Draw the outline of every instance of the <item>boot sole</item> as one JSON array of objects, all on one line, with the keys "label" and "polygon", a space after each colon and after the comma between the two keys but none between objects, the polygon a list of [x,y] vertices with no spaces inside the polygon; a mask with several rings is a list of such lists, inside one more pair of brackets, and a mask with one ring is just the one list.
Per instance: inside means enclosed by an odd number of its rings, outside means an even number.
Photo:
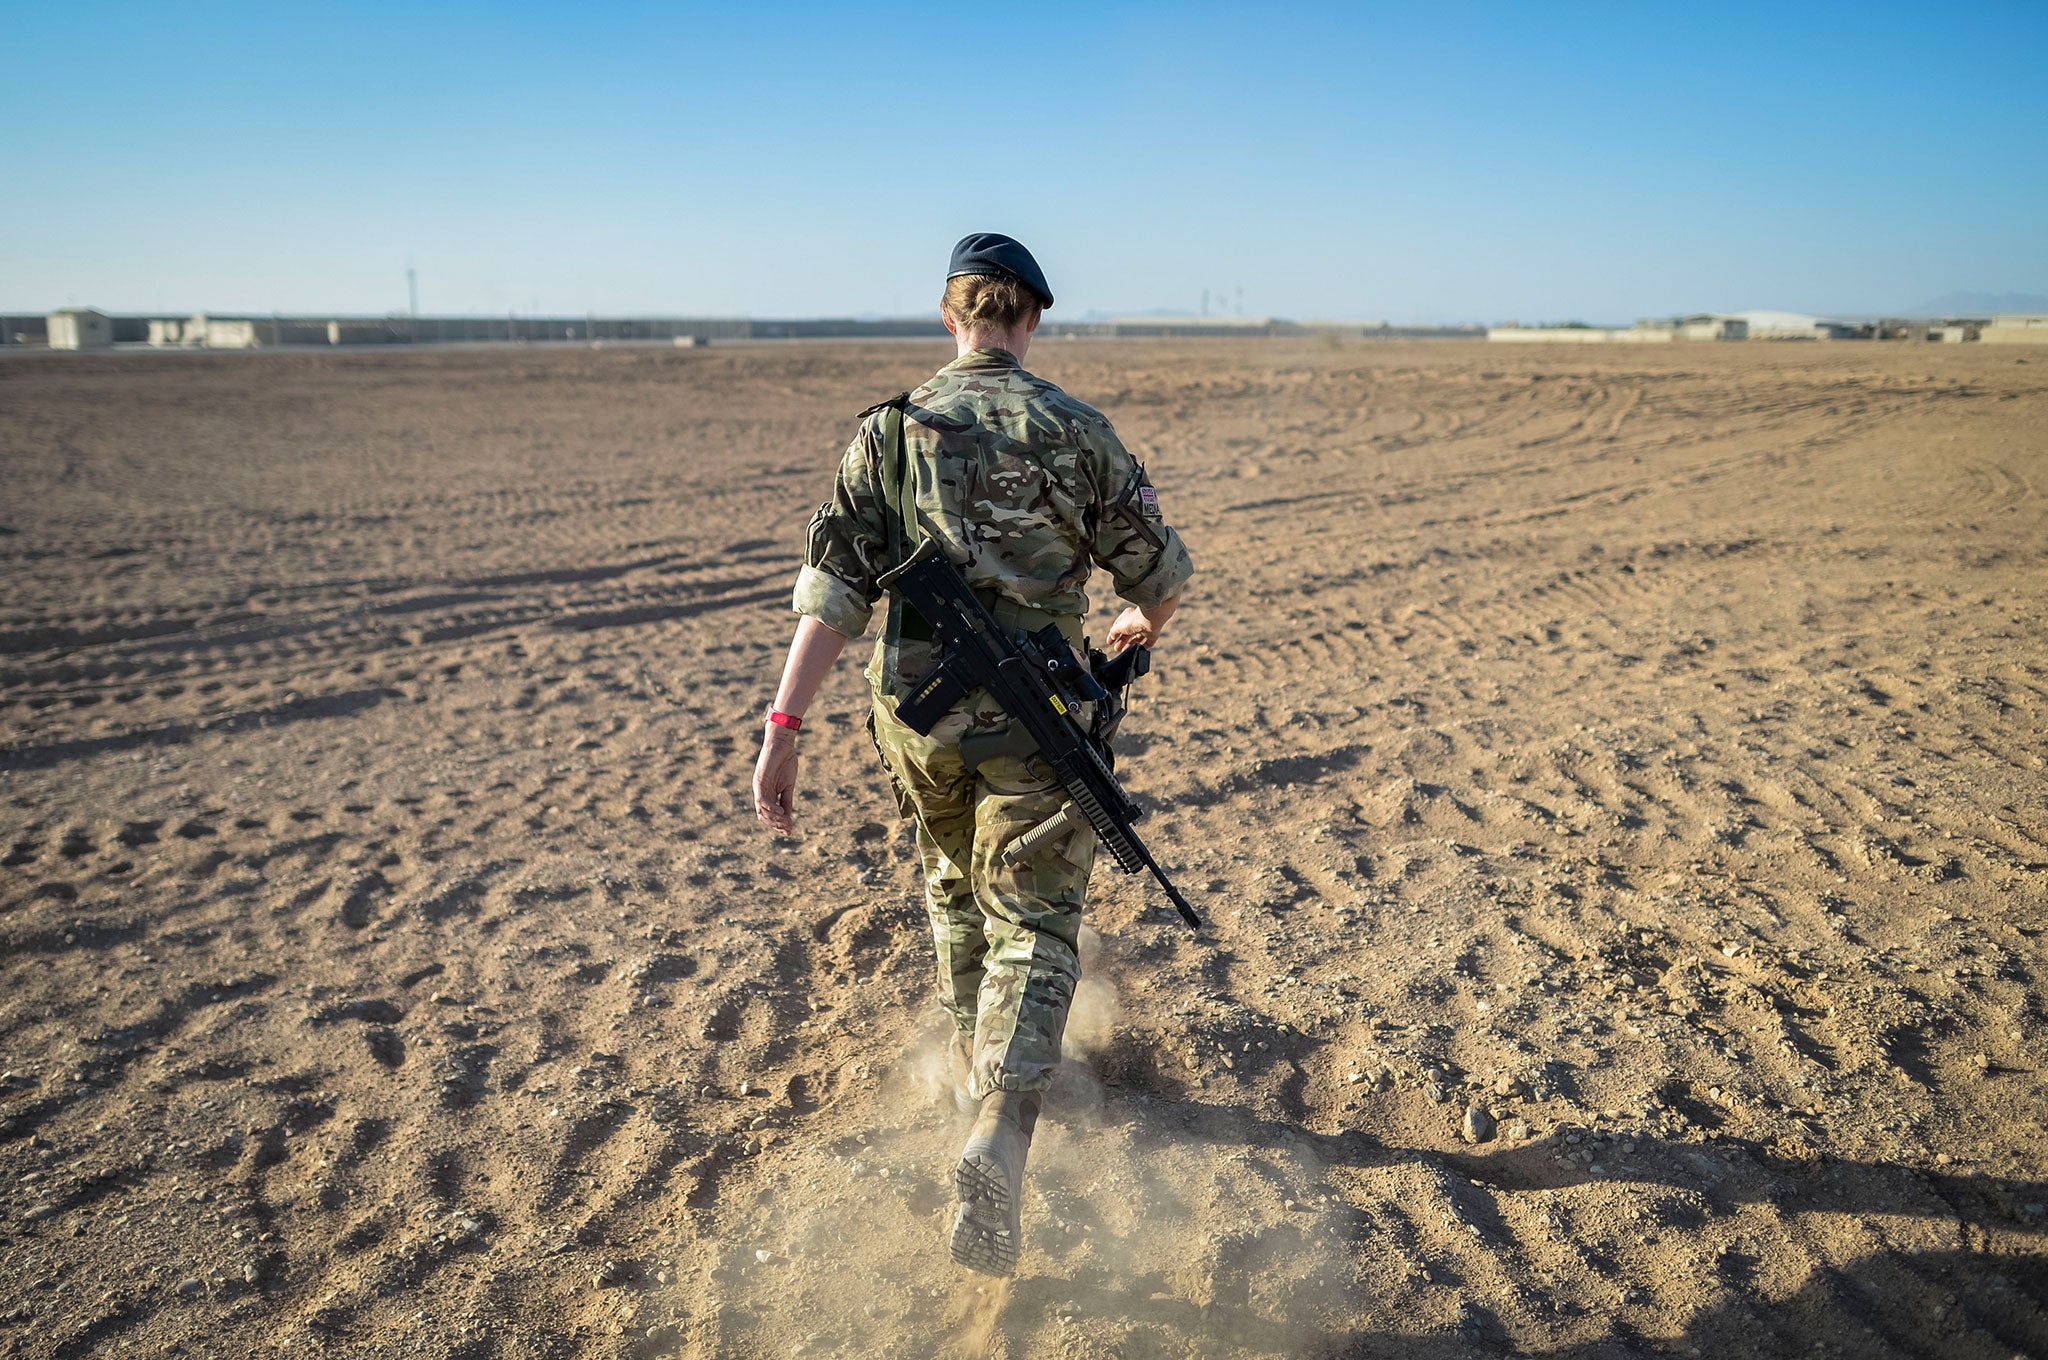
[{"label": "boot sole", "polygon": [[1020,1226],[1017,1206],[1013,1201],[1004,1169],[995,1160],[971,1153],[962,1157],[956,1168],[955,1179],[959,1205],[951,1237],[951,1257],[957,1264],[991,1276],[1008,1277],[1015,1273],[1019,1252]]}]

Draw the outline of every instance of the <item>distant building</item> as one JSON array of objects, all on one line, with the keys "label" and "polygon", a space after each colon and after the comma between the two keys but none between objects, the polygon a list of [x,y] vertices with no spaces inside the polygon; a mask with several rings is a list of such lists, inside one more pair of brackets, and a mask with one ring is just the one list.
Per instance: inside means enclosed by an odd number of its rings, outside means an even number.
[{"label": "distant building", "polygon": [[112,318],[92,308],[66,308],[50,313],[47,318],[47,337],[50,348],[74,350],[108,349],[113,345]]},{"label": "distant building", "polygon": [[1813,339],[1817,337],[1821,319],[1810,315],[1779,311],[1757,310],[1738,314],[1746,326],[1748,339]]},{"label": "distant building", "polygon": [[1268,317],[1211,316],[1207,317],[1138,317],[1112,318],[1095,328],[1097,333],[1120,337],[1166,338],[1171,337],[1243,337],[1305,334],[1306,328],[1291,321]]},{"label": "distant building", "polygon": [[230,319],[212,318],[202,312],[184,320],[172,319],[151,319],[148,324],[148,344],[166,347],[241,349],[257,347],[260,343],[255,320],[242,318]]},{"label": "distant building", "polygon": [[1737,314],[1747,327],[1747,338],[1771,340],[1807,340],[1868,338],[1868,332],[1857,323],[1790,312],[1759,310]]},{"label": "distant building", "polygon": [[2048,315],[2001,315],[1993,317],[1979,329],[1978,341],[1989,344],[2048,344]]},{"label": "distant building", "polygon": [[1487,341],[1515,343],[1542,342],[1573,343],[1664,343],[1674,339],[1674,331],[1667,327],[1638,326],[1627,328],[1604,328],[1585,326],[1525,327],[1517,325],[1488,327],[1486,334]]},{"label": "distant building", "polygon": [[1837,340],[1871,338],[1870,328],[1855,322],[1781,311],[1755,310],[1736,315],[1747,324],[1747,339],[1776,340]]},{"label": "distant building", "polygon": [[203,345],[208,348],[230,349],[251,348],[258,347],[257,324],[251,320],[239,319],[233,320],[205,319]]},{"label": "distant building", "polygon": [[1731,341],[1744,340],[1749,337],[1748,322],[1741,316],[1724,314],[1694,314],[1678,318],[1669,323],[1677,339],[1688,340]]}]

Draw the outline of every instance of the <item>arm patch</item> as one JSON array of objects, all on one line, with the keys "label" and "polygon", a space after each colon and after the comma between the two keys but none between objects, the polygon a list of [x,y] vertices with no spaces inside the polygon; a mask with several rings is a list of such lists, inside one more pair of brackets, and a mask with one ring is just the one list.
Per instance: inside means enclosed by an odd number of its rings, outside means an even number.
[{"label": "arm patch", "polygon": [[1159,517],[1157,495],[1140,468],[1132,483],[1112,507],[1119,518],[1155,549],[1164,548],[1165,542],[1151,522]]}]

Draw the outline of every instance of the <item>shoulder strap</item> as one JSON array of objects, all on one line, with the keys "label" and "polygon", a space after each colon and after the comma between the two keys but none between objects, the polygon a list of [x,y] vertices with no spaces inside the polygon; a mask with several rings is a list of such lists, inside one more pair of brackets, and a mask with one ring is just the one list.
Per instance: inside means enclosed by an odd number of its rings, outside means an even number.
[{"label": "shoulder strap", "polygon": [[906,407],[911,393],[907,391],[866,409],[861,416],[879,413],[881,417],[882,453],[882,490],[888,511],[889,555],[892,567],[901,565],[918,545],[920,533],[903,429]]},{"label": "shoulder strap", "polygon": [[[903,565],[914,548],[906,549],[906,542],[917,530],[915,500],[909,477],[903,425],[910,393],[906,391],[861,411],[861,418],[880,414],[881,452],[879,474],[880,487],[887,513],[887,555],[890,569]],[[899,595],[892,590],[882,637],[880,676],[884,694],[895,694],[899,652],[904,632],[906,606]]]}]

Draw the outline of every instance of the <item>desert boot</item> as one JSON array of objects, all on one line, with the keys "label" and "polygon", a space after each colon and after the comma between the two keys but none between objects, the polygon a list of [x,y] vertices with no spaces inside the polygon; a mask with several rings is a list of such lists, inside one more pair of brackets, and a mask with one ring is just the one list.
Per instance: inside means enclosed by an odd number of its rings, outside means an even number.
[{"label": "desert boot", "polygon": [[984,1097],[955,1171],[958,1208],[951,1236],[951,1254],[956,1263],[986,1274],[1007,1277],[1015,1272],[1021,1244],[1020,1215],[1024,1169],[1041,1101],[1040,1093],[996,1090]]}]

